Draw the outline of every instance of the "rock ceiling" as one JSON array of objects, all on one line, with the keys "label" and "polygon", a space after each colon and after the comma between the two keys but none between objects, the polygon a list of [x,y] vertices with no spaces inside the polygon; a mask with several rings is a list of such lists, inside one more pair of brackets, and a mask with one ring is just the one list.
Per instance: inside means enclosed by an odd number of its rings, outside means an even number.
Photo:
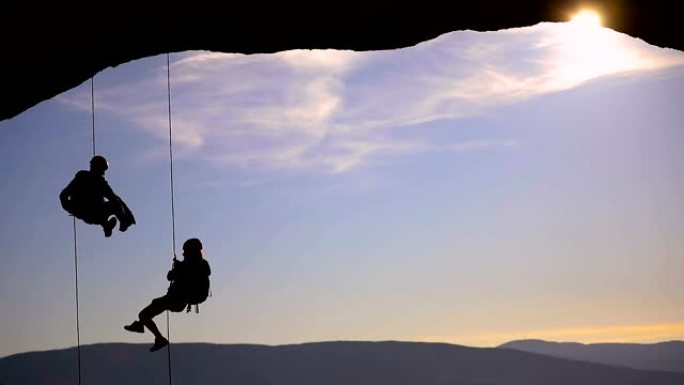
[{"label": "rock ceiling", "polygon": [[129,61],[163,53],[196,50],[249,53],[268,53],[297,48],[304,49],[327,48],[361,50],[391,49],[410,46],[451,31],[464,30],[488,31],[533,25],[543,21],[567,21],[568,15],[584,6],[591,6],[602,14],[605,26],[641,39],[653,45],[684,50],[684,35],[676,2],[654,2],[621,0],[587,1],[562,0],[533,1],[377,0],[283,1],[261,0],[215,2],[170,0],[159,4],[126,1],[79,4],[59,2],[9,1],[0,6],[0,27],[2,50],[0,65],[0,121],[13,117],[41,102],[78,85],[103,70]]}]

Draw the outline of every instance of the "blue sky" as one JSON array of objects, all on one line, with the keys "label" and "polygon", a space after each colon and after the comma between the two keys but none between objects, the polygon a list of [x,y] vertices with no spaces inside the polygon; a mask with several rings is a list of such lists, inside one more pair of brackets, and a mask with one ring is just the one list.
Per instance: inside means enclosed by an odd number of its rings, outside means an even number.
[{"label": "blue sky", "polygon": [[[684,339],[683,183],[681,171],[684,115],[678,102],[684,95],[684,55],[604,28],[582,29],[570,23],[545,23],[530,27],[492,32],[459,31],[401,50],[367,52],[301,50],[259,55],[188,52],[171,54],[171,77],[177,248],[187,237],[200,237],[213,270],[213,297],[195,314],[172,315],[172,341],[240,342],[276,344],[328,340],[417,340],[488,346],[523,337],[585,342]],[[122,330],[151,299],[164,293],[172,254],[166,85],[166,55],[136,61],[103,71],[95,77],[96,147],[110,162],[107,180],[135,212],[139,224],[106,240],[100,228],[77,222],[82,344],[111,341],[148,342],[152,337],[128,334]],[[72,219],[60,208],[57,195],[79,169],[85,168],[92,153],[90,81],[0,124],[0,155],[3,267],[0,273],[0,355],[76,345]]]}]

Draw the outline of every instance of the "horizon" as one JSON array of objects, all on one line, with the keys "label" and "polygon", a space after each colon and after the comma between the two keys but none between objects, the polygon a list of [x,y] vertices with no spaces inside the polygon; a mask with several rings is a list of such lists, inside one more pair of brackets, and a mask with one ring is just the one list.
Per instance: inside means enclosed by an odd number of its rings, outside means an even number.
[{"label": "horizon", "polygon": [[[634,342],[607,342],[585,343],[570,341],[554,341],[539,339],[518,339],[504,342],[500,344],[492,346],[479,346],[465,345],[451,342],[433,341],[388,340],[330,340],[299,342],[277,344],[242,342],[221,343],[202,341],[178,342],[171,341],[171,345],[189,345],[242,346],[281,347],[322,344],[351,343],[392,343],[448,345],[465,348],[484,349],[498,349],[509,343],[522,342],[541,342],[551,344],[578,344],[583,346],[606,345],[629,345],[648,346],[675,343],[680,343],[684,344],[684,340],[670,340],[646,343]],[[147,348],[150,343],[144,342],[131,342],[113,341],[107,342],[106,341],[80,345],[80,349],[102,345],[135,345]],[[78,349],[79,347],[75,345],[73,346],[55,348],[44,350],[36,350],[14,353],[4,356],[0,356],[0,360],[9,357],[16,355],[62,351]]]},{"label": "horizon", "polygon": [[[489,32],[455,31],[411,47],[381,51],[298,50],[249,55],[194,51],[171,54],[171,76],[177,244],[195,235],[203,241],[212,270],[213,297],[201,306],[201,314],[172,314],[171,343],[255,344],[273,346],[332,341],[394,341],[443,343],[472,347],[492,347],[520,339],[585,343],[653,343],[684,340],[684,243],[679,235],[684,228],[684,178],[681,170],[684,114],[678,102],[684,94],[684,55],[598,26],[586,31],[567,23],[541,23],[534,26]],[[164,294],[172,250],[171,232],[165,54],[112,67],[95,75],[96,143],[111,165],[105,176],[114,190],[129,204],[139,223],[104,239],[101,229],[78,222],[81,346],[103,343],[150,343],[150,335],[133,335],[122,330],[151,299]],[[91,156],[91,91],[89,81],[0,124],[2,224],[2,244],[0,357],[75,345],[73,239],[70,217],[59,207],[58,193]],[[163,314],[156,319],[164,333]]]}]

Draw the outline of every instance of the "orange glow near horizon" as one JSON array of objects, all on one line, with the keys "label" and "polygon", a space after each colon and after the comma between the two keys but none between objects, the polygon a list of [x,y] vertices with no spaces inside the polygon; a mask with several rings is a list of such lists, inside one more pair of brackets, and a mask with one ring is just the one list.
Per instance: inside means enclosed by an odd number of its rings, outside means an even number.
[{"label": "orange glow near horizon", "polygon": [[536,339],[555,342],[576,342],[588,344],[597,343],[653,343],[674,340],[684,340],[684,323],[668,323],[662,324],[627,325],[547,329],[515,332],[477,333],[447,336],[426,336],[418,340],[428,342],[444,342],[469,346],[497,346],[509,341],[525,339]]}]

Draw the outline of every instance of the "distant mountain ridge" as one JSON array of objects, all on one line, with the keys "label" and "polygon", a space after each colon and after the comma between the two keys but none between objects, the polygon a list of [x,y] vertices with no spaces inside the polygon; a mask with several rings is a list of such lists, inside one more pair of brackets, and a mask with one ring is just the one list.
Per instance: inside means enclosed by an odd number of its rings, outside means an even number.
[{"label": "distant mountain ridge", "polygon": [[628,367],[647,370],[684,372],[684,341],[672,341],[649,344],[607,343],[586,344],[570,342],[552,342],[532,339],[530,340],[519,340],[508,342],[499,346],[500,347],[561,358],[582,361]]},{"label": "distant mountain ridge", "polygon": [[[314,384],[337,385],[454,385],[684,385],[684,373],[647,371],[567,360],[509,349],[491,348],[475,348],[447,344],[385,341],[381,342],[326,342],[276,346],[252,345],[172,344],[173,380],[177,384],[303,385]],[[135,385],[168,383],[167,352],[152,353],[146,352],[150,345],[113,343],[82,346],[82,381],[87,384],[109,385],[120,384]],[[0,359],[0,383],[11,385],[56,384],[77,384],[76,351],[74,347],[69,349],[17,354]]]}]

